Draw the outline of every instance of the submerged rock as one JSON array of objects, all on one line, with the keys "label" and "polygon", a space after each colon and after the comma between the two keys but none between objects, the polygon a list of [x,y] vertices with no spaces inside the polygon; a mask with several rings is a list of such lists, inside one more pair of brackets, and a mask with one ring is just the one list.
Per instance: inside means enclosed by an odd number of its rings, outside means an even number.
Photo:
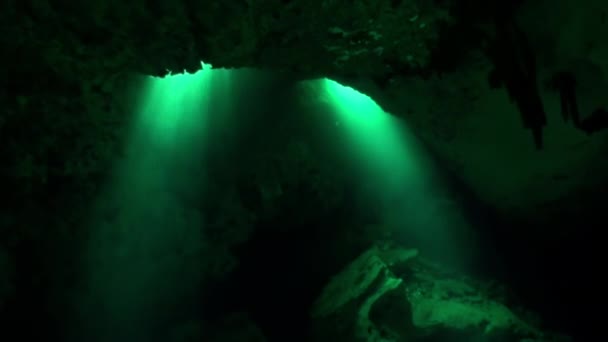
[{"label": "submerged rock", "polygon": [[543,332],[535,325],[526,321],[498,299],[489,295],[479,283],[460,274],[445,270],[420,256],[416,250],[395,247],[383,248],[373,247],[356,259],[340,273],[333,277],[314,304],[311,312],[314,324],[314,341],[328,341],[332,340],[377,342],[422,341],[568,341],[568,339]]}]

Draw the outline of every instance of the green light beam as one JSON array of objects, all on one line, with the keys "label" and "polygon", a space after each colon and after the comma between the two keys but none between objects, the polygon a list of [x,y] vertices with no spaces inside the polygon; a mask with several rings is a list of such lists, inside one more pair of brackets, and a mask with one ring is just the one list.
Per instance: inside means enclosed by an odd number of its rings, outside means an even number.
[{"label": "green light beam", "polygon": [[[202,280],[201,260],[205,247],[201,229],[202,219],[196,208],[186,208],[175,194],[181,191],[201,192],[204,186],[200,171],[201,156],[212,117],[222,115],[226,87],[231,82],[227,70],[204,70],[193,74],[183,74],[144,78],[134,118],[127,152],[119,164],[113,180],[99,200],[96,209],[104,218],[95,218],[87,250],[88,292],[82,302],[87,306],[83,315],[88,318],[84,329],[95,336],[92,341],[116,341],[151,340],[155,325],[166,320],[174,308],[185,297],[196,294]],[[113,213],[111,218],[107,218],[109,212]]]},{"label": "green light beam", "polygon": [[434,167],[417,139],[403,121],[385,112],[369,97],[349,87],[344,86],[332,80],[325,79],[321,81],[321,89],[325,92],[323,100],[331,105],[335,112],[336,129],[341,130],[350,154],[356,165],[354,170],[364,186],[372,189],[375,205],[379,206],[386,224],[398,227],[396,233],[408,238],[415,247],[419,248],[428,255],[461,267],[467,267],[472,256],[470,227],[457,206],[446,206],[448,195],[441,187],[440,180],[435,179]]}]

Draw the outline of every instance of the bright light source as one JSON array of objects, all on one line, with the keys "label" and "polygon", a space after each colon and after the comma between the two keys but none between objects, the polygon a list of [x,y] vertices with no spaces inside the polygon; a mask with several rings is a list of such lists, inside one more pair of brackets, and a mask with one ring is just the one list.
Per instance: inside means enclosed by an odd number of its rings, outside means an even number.
[{"label": "bright light source", "polygon": [[325,78],[321,83],[330,103],[335,109],[336,118],[330,118],[339,122],[336,128],[344,131],[353,158],[357,163],[353,171],[361,177],[361,184],[370,190],[371,205],[380,207],[385,224],[399,228],[397,234],[427,255],[455,265],[466,267],[474,253],[471,247],[473,243],[468,224],[456,206],[449,207],[445,205],[448,195],[435,175],[433,166],[417,139],[409,129],[404,121],[384,112],[371,98],[351,88]]},{"label": "bright light source", "polygon": [[201,70],[193,74],[184,73],[182,74],[168,75],[164,77],[147,77],[142,93],[141,106],[137,125],[141,131],[160,144],[168,145],[176,143],[179,137],[183,137],[184,133],[188,134],[195,127],[199,127],[204,124],[209,96],[214,76],[209,70]]},{"label": "bright light source", "polygon": [[408,136],[403,122],[386,113],[368,96],[363,94],[352,88],[340,84],[332,80],[324,79],[323,83],[330,100],[335,107],[338,124],[345,129],[353,150],[352,152],[361,159],[364,165],[360,166],[370,172],[366,175],[373,178],[381,178],[385,181],[384,187],[390,187],[402,185],[412,179],[421,177],[423,158],[417,153],[412,141],[413,136]]}]

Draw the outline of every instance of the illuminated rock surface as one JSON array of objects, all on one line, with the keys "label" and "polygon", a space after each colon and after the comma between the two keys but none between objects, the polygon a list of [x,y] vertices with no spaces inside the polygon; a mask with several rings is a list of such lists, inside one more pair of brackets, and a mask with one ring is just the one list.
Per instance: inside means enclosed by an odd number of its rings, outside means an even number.
[{"label": "illuminated rock surface", "polygon": [[506,297],[500,298],[499,291],[492,293],[487,285],[442,268],[419,256],[418,251],[386,246],[376,246],[362,254],[331,280],[313,306],[312,315],[316,323],[316,341],[344,340],[355,341],[546,341],[568,341],[568,338],[541,332],[534,324],[520,317],[504,304]]}]

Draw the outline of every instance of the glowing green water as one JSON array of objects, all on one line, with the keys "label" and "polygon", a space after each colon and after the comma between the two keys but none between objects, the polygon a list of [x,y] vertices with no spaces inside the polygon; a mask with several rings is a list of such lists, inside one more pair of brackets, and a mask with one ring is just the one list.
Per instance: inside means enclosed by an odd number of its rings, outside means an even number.
[{"label": "glowing green water", "polygon": [[[271,92],[261,99],[257,94],[244,96],[234,90],[238,72],[223,70],[204,70],[194,74],[180,74],[160,78],[148,77],[143,80],[126,153],[118,163],[114,178],[97,205],[100,216],[96,220],[86,252],[87,285],[88,289],[83,312],[87,326],[82,327],[101,341],[151,340],[154,332],[153,326],[165,321],[176,311],[176,303],[187,301],[199,291],[204,274],[202,266],[206,262],[208,246],[203,234],[203,220],[198,210],[186,207],[179,198],[204,194],[207,185],[202,175],[206,170],[218,166],[207,164],[203,151],[219,137],[213,133],[222,125],[237,133],[236,123],[248,113],[250,123],[263,131],[250,135],[257,140],[273,134],[274,123],[260,116],[267,112],[281,110],[281,117],[289,114],[289,108],[272,105],[278,101]],[[329,79],[307,82],[316,91],[303,93],[314,112],[329,110],[329,115],[314,118],[332,123],[334,130],[328,143],[348,146],[344,152],[352,162],[352,169],[344,171],[354,174],[363,188],[368,189],[370,207],[380,211],[385,225],[390,226],[397,236],[434,255],[464,260],[467,237],[462,234],[463,221],[448,215],[453,209],[438,205],[437,197],[442,191],[433,177],[426,155],[404,122],[386,113],[370,98]],[[252,73],[239,78],[240,82],[256,78]],[[215,149],[227,148],[220,142]],[[259,109],[256,115],[249,107]],[[317,132],[309,132],[312,140]],[[248,153],[246,145],[241,152]]]}]

